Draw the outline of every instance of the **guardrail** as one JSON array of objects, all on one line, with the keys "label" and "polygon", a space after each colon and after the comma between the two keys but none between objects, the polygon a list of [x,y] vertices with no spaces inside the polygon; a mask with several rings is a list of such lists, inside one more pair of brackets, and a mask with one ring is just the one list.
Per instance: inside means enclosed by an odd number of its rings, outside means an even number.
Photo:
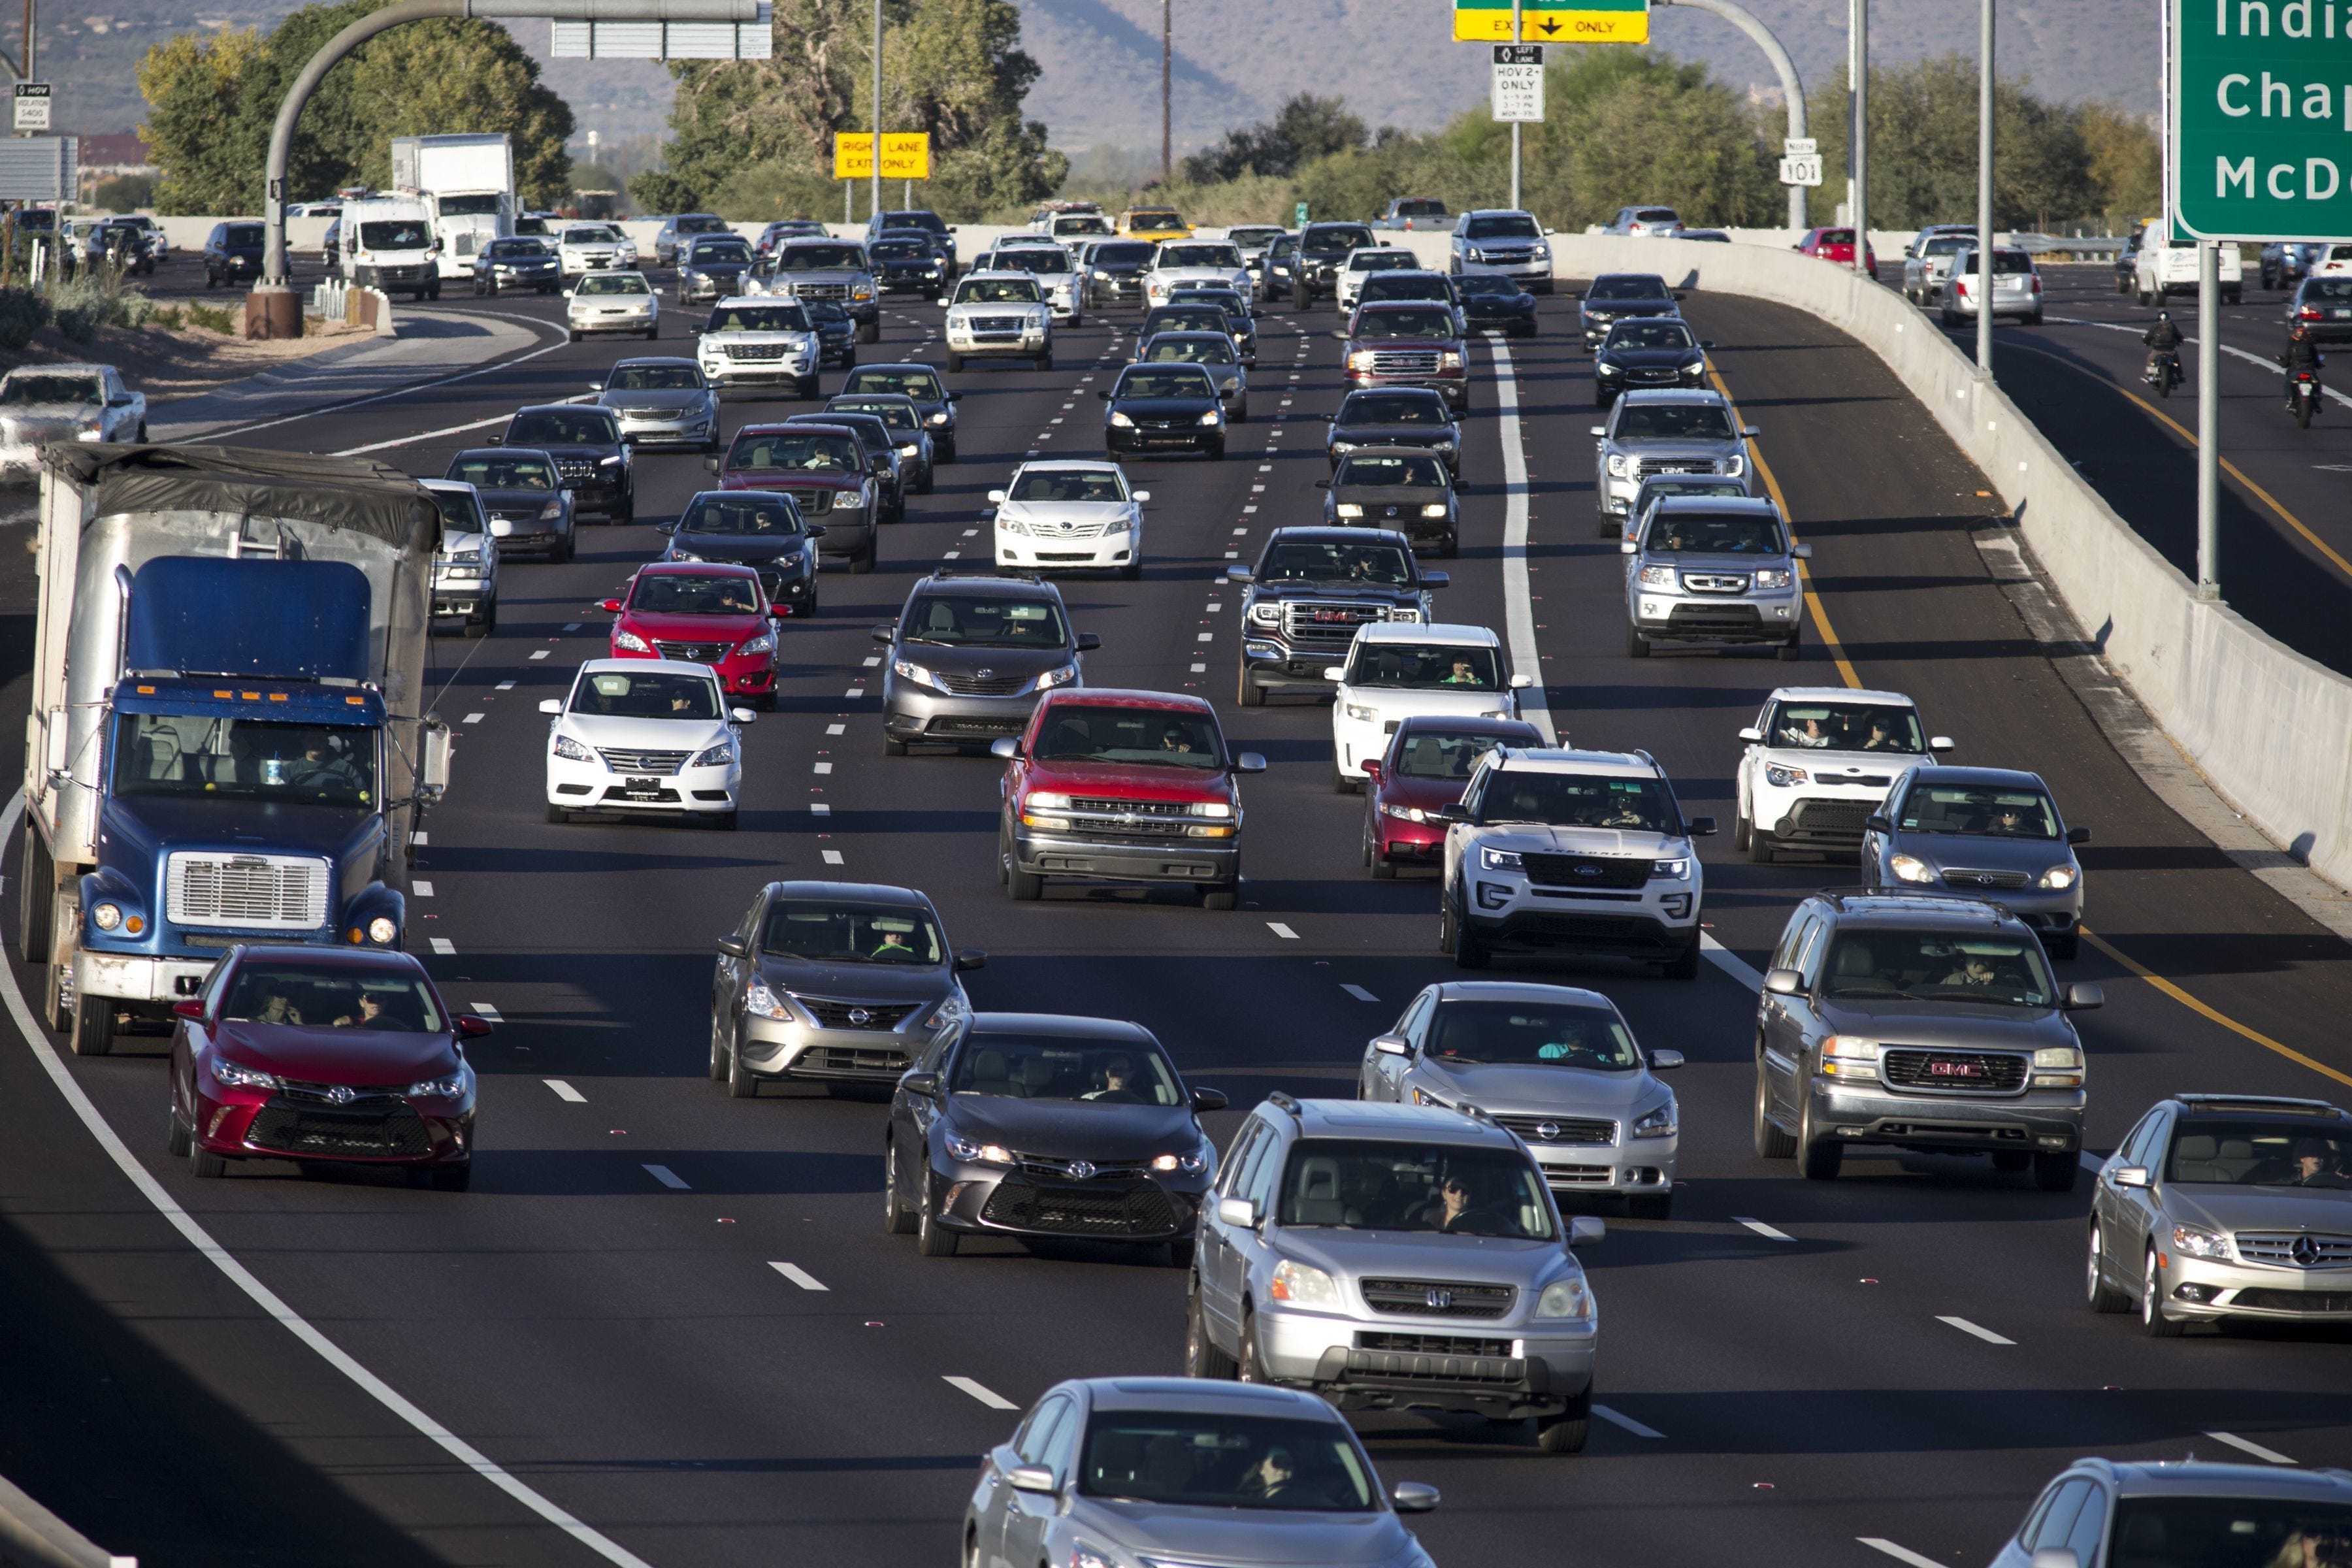
[{"label": "guardrail", "polygon": [[1555,275],[1580,278],[1614,269],[1662,272],[1682,286],[1767,299],[1807,311],[1846,331],[1883,360],[1994,485],[2048,578],[2105,662],[2221,796],[2287,853],[2340,887],[2352,883],[2352,679],[2282,646],[2221,602],[2198,600],[2193,585],[2112,510],[1994,383],[1977,380],[1973,362],[1894,290],[1860,280],[1846,269],[1769,247],[1680,241],[1560,236],[1553,239]]},{"label": "guardrail", "polygon": [[138,1568],[137,1557],[110,1554],[95,1545],[13,1484],[0,1478],[0,1566],[28,1568]]}]

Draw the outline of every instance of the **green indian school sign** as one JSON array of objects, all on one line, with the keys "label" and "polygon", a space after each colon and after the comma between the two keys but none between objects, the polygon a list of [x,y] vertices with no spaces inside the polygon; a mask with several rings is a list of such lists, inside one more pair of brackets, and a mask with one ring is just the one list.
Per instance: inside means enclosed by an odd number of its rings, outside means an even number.
[{"label": "green indian school sign", "polygon": [[2166,0],[2168,203],[2176,237],[2223,240],[2311,239],[2352,241],[2352,0]]}]

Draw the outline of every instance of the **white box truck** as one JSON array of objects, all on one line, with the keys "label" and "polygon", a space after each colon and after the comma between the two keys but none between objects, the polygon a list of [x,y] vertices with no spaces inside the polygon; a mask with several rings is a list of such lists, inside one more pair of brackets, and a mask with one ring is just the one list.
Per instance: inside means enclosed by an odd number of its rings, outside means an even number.
[{"label": "white box truck", "polygon": [[442,279],[470,278],[474,256],[493,238],[512,237],[517,206],[509,137],[503,133],[395,137],[391,144],[394,187],[427,202],[441,248],[436,263]]}]

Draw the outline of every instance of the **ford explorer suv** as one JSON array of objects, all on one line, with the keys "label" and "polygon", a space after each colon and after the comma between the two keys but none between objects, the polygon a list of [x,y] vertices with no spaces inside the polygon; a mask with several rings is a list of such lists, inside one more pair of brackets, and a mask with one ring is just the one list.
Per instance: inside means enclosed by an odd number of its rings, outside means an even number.
[{"label": "ford explorer suv", "polygon": [[1597,522],[1606,534],[1609,524],[1624,517],[1643,479],[1658,474],[1714,475],[1739,479],[1754,493],[1754,460],[1747,442],[1761,434],[1756,426],[1736,425],[1729,402],[1715,391],[1697,389],[1655,389],[1626,393],[1617,401],[1606,424],[1591,427],[1596,441]]},{"label": "ford explorer suv", "polygon": [[1053,316],[1039,279],[1025,272],[974,272],[960,279],[952,294],[940,301],[947,311],[945,367],[950,374],[961,373],[967,360],[980,358],[1025,359],[1038,372],[1053,369]]},{"label": "ford explorer suv", "polygon": [[1858,851],[1868,817],[1876,813],[1899,776],[1953,746],[1948,736],[1927,737],[1912,700],[1898,692],[1841,688],[1786,687],[1771,691],[1752,725],[1738,732],[1746,748],[1735,770],[1737,816],[1734,844],[1757,863],[1769,864],[1782,849],[1843,855]]},{"label": "ford explorer suv", "polygon": [[910,744],[974,745],[1021,733],[1045,692],[1083,684],[1083,655],[1100,646],[1097,634],[1074,632],[1060,591],[1031,572],[961,570],[950,564],[918,581],[896,621],[873,627],[872,638],[886,650],[882,696],[885,755],[903,756]]},{"label": "ford explorer suv", "polygon": [[1503,746],[1483,757],[1461,803],[1442,812],[1447,822],[1439,944],[1462,969],[1485,969],[1497,952],[1530,951],[1653,962],[1670,978],[1694,979],[1699,960],[1705,879],[1694,840],[1716,831],[1713,817],[1685,817],[1671,783],[1650,754],[1559,749],[1523,750]]},{"label": "ford explorer suv", "polygon": [[1376,387],[1419,386],[1439,391],[1457,415],[1469,405],[1469,389],[1466,348],[1454,310],[1446,304],[1399,301],[1369,303],[1357,310],[1346,330],[1334,333],[1345,345],[1343,363],[1346,384],[1350,391]]},{"label": "ford explorer suv", "polygon": [[755,387],[789,387],[793,396],[803,399],[816,395],[822,351],[821,336],[803,306],[795,300],[760,297],[740,297],[719,300],[698,332],[697,363],[708,383],[722,391]]},{"label": "ford explorer suv", "polygon": [[1423,1408],[1479,1414],[1493,1422],[1533,1420],[1542,1451],[1574,1454],[1584,1447],[1591,1411],[1598,1324],[1594,1295],[1572,1247],[1601,1239],[1606,1228],[1596,1217],[1564,1221],[1527,1145],[1491,1117],[1433,1106],[1297,1099],[1278,1090],[1250,1112],[1225,1155],[1213,1203],[1202,1215],[1187,1303],[1185,1370],[1202,1379],[1235,1377],[1313,1391],[1341,1410]]},{"label": "ford explorer suv", "polygon": [[1204,908],[1224,911],[1236,908],[1243,873],[1240,838],[1244,817],[1236,774],[1265,772],[1266,763],[1257,752],[1229,752],[1212,704],[1191,695],[1107,689],[1062,688],[1045,694],[1022,737],[995,741],[991,752],[1008,763],[1001,784],[1000,871],[1011,900],[1034,901],[1048,876],[1139,883],[1176,882],[1194,885]]},{"label": "ford explorer suv", "polygon": [[1364,784],[1363,763],[1382,759],[1391,735],[1403,719],[1420,714],[1518,719],[1517,692],[1533,685],[1531,675],[1507,673],[1499,637],[1486,626],[1447,624],[1382,624],[1360,626],[1346,661],[1327,667],[1325,678],[1336,683],[1332,713],[1335,791],[1357,794]]},{"label": "ford explorer suv", "polygon": [[758,263],[746,293],[789,296],[810,301],[830,301],[842,307],[856,324],[857,342],[869,344],[880,339],[880,288],[864,246],[828,238],[793,238],[782,241]]},{"label": "ford explorer suv", "polygon": [[1421,571],[1407,538],[1398,531],[1368,528],[1295,528],[1276,529],[1255,568],[1234,564],[1226,569],[1229,581],[1244,589],[1239,607],[1243,636],[1236,700],[1244,707],[1264,706],[1269,689],[1325,696],[1336,688],[1329,667],[1347,657],[1360,626],[1391,623],[1425,624],[1433,619],[1432,591],[1448,585],[1448,574]]},{"label": "ford explorer suv", "polygon": [[1449,270],[1455,273],[1480,269],[1506,274],[1538,295],[1554,292],[1551,252],[1544,231],[1538,220],[1526,211],[1483,209],[1464,214],[1455,222],[1450,244]]},{"label": "ford explorer suv", "polygon": [[1626,559],[1627,655],[1647,658],[1655,641],[1769,645],[1784,662],[1799,658],[1803,600],[1797,562],[1810,558],[1811,545],[1791,543],[1776,503],[1764,498],[1721,499],[1667,496],[1650,508],[1638,537],[1629,534],[1622,547]]},{"label": "ford explorer suv", "polygon": [[1773,953],[1759,996],[1756,1044],[1754,1148],[1762,1158],[1795,1158],[1808,1179],[1835,1179],[1848,1146],[1874,1145],[1938,1154],[1989,1154],[1997,1171],[2031,1172],[2042,1191],[2067,1193],[2076,1184],[2086,1097],[2084,1052],[2068,1015],[2103,1005],[2097,984],[2059,985],[2035,933],[2000,905],[1965,899],[1823,891],[1800,903]]}]

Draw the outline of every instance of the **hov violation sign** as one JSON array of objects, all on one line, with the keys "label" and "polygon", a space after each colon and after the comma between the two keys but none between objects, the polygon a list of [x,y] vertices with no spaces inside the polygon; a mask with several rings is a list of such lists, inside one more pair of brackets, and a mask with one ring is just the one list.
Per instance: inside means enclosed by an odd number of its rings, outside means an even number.
[{"label": "hov violation sign", "polygon": [[[881,175],[887,179],[927,179],[930,177],[929,139],[926,132],[899,133],[883,132]],[[835,179],[870,179],[874,174],[872,133],[836,133],[835,139]]]},{"label": "hov violation sign", "polygon": [[2300,239],[2352,241],[2352,16],[2339,0],[2166,0],[2166,186],[2173,232],[2179,237],[2262,241],[2285,235]]},{"label": "hov violation sign", "polygon": [[51,126],[52,83],[29,81],[16,83],[13,89],[13,129],[16,131],[47,132]]}]

